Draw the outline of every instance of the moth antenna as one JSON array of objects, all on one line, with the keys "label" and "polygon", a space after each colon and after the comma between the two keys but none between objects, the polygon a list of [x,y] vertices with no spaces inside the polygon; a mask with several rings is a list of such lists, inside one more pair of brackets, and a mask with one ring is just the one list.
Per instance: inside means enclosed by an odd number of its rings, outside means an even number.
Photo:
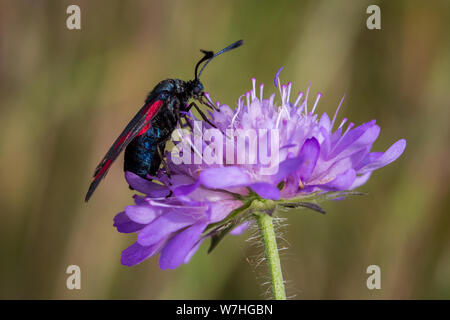
[{"label": "moth antenna", "polygon": [[[207,51],[201,50],[205,55],[197,64],[195,70],[195,77],[196,81],[201,75],[203,71],[210,61],[221,54],[239,47],[243,44],[243,40],[240,40],[235,42],[221,50],[214,54],[212,51]],[[197,73],[198,68],[200,64],[205,61],[206,61],[198,74]]]},{"label": "moth antenna", "polygon": [[214,57],[214,52],[210,51],[200,50],[204,55],[198,62],[196,65],[195,70],[195,79],[196,81],[199,77],[198,73],[198,68],[202,62],[203,62]]}]

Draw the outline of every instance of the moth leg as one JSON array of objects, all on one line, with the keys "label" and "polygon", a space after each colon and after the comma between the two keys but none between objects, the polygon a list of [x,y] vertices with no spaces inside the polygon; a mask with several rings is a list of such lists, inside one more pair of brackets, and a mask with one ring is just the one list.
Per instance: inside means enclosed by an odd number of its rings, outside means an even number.
[{"label": "moth leg", "polygon": [[[193,133],[194,131],[194,129],[192,125],[187,118],[186,114],[183,118],[185,120],[186,124],[191,130]],[[192,153],[195,153],[195,151],[192,145],[190,147]],[[180,121],[181,123],[181,120]]]},{"label": "moth leg", "polygon": [[203,104],[207,106],[212,109],[217,111],[220,112],[220,109],[213,104],[210,103],[204,96],[204,94],[199,101]]},{"label": "moth leg", "polygon": [[[212,123],[211,123],[204,113],[201,110],[195,103],[196,102],[192,102],[189,106],[189,108],[193,106],[199,113],[203,119],[205,121],[209,124],[214,128],[220,130]],[[220,131],[225,137],[226,135],[221,129]]]},{"label": "moth leg", "polygon": [[186,115],[182,118],[185,120],[186,124],[191,130],[192,131],[194,130],[192,126],[192,125],[187,118],[187,115]]},{"label": "moth leg", "polygon": [[214,124],[210,122],[208,118],[206,116],[197,105],[195,102],[192,102],[189,106],[189,108],[194,107],[198,112],[200,114],[204,121],[211,125],[213,127],[217,129],[217,128]]},{"label": "moth leg", "polygon": [[167,125],[171,128],[174,122],[175,126],[179,121],[180,117],[179,118],[180,103],[179,99],[175,97],[172,97],[168,99],[168,104],[169,108],[172,112],[169,113],[169,117],[166,118]]},{"label": "moth leg", "polygon": [[163,156],[163,149],[162,145],[158,145],[157,149],[159,156],[166,171],[168,177],[171,178],[171,174],[168,166],[166,161],[165,160]]}]

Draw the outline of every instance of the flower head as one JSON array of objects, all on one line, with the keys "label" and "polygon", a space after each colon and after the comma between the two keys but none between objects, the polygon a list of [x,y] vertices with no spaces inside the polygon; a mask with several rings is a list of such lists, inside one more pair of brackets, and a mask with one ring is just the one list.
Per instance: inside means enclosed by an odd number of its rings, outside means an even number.
[{"label": "flower head", "polygon": [[355,189],[367,182],[372,172],[396,160],[404,151],[406,144],[404,139],[399,140],[384,152],[371,152],[372,146],[381,131],[375,120],[356,126],[345,118],[337,125],[336,121],[342,100],[332,119],[325,112],[319,117],[316,110],[322,94],[318,92],[310,109],[308,105],[309,87],[306,93],[301,92],[291,102],[291,82],[283,86],[278,78],[280,70],[274,80],[280,94],[280,102],[273,93],[268,99],[263,97],[263,84],[256,88],[256,80],[252,79],[253,88],[239,99],[235,111],[226,105],[216,104],[216,110],[209,113],[210,124],[198,121],[192,113],[187,114],[184,129],[175,130],[178,137],[174,150],[167,157],[171,177],[161,168],[156,178],[160,183],[148,181],[128,172],[126,176],[128,184],[146,196],[135,196],[135,205],[129,206],[115,217],[115,225],[120,232],[138,232],[137,242],[123,252],[122,264],[133,265],[161,251],[160,268],[175,268],[188,261],[204,239],[213,237],[213,247],[227,232],[238,233],[245,229],[247,222],[256,203],[272,210],[279,206],[305,206],[320,211],[320,207],[312,203],[320,197],[331,193],[336,198],[346,195],[346,191]]},{"label": "flower head", "polygon": [[124,265],[131,266],[139,263],[151,256],[159,252],[161,253],[159,264],[162,269],[175,268],[183,263],[187,263],[204,239],[202,234],[209,224],[223,220],[229,212],[241,206],[242,202],[236,200],[231,196],[203,188],[199,188],[187,196],[175,196],[171,195],[174,189],[182,185],[193,182],[192,176],[176,173],[172,174],[170,179],[162,173],[156,177],[161,184],[155,183],[141,178],[130,172],[126,172],[125,176],[129,185],[146,196],[134,195],[135,205],[128,206],[114,218],[114,225],[119,232],[128,233],[138,232],[137,242],[123,251],[121,260]]}]

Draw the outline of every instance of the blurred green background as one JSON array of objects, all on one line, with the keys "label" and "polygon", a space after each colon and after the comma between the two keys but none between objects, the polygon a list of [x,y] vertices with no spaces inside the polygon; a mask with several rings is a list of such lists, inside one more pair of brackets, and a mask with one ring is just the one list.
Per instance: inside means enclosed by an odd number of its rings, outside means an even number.
[{"label": "blurred green background", "polygon": [[[250,234],[227,238],[212,254],[207,256],[205,243],[189,263],[175,270],[161,271],[155,257],[131,269],[120,264],[120,252],[135,240],[135,235],[118,234],[112,226],[113,216],[131,202],[131,193],[123,179],[122,158],[114,166],[89,203],[83,201],[93,170],[112,142],[142,104],[148,91],[159,81],[166,78],[192,79],[195,62],[202,56],[197,49],[219,49],[236,40],[245,39],[245,46],[211,63],[201,80],[217,100],[235,107],[236,99],[251,87],[251,76],[266,84],[266,94],[276,90],[272,85],[275,72],[284,65],[281,80],[293,82],[294,91],[303,90],[311,80],[313,92],[324,92],[318,111],[333,114],[344,92],[347,97],[339,115],[360,123],[375,118],[383,130],[373,149],[381,151],[400,138],[407,138],[406,152],[393,164],[376,172],[361,191],[369,192],[368,196],[324,204],[327,216],[300,210],[284,214],[282,256],[288,295],[296,299],[373,299],[450,298],[449,126],[450,84],[450,1],[134,1],[8,1],[0,0],[0,260],[0,298],[81,299],[266,299],[266,273],[263,265],[257,266],[258,250],[246,241]],[[65,270],[70,263],[81,266],[81,290],[67,290]],[[81,6],[81,30],[67,30],[66,9],[71,3]],[[373,264],[381,266],[382,290],[368,290],[366,268]],[[366,9],[371,3],[381,6],[381,30],[368,30]]]}]

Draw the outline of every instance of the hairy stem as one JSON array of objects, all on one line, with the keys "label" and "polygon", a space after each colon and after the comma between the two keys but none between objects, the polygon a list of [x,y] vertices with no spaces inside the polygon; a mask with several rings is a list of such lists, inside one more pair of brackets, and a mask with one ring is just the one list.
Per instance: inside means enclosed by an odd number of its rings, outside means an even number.
[{"label": "hairy stem", "polygon": [[273,218],[267,213],[262,212],[255,215],[261,235],[263,240],[267,264],[270,274],[272,288],[273,298],[276,300],[286,300],[286,296],[283,278],[277,245],[276,238],[273,225]]}]

